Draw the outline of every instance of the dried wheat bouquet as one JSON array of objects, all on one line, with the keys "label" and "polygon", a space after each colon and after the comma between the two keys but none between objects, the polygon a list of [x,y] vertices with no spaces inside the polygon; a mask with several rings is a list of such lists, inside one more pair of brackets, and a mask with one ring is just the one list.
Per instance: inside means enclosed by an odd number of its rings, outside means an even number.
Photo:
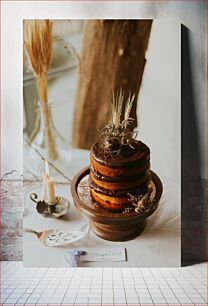
[{"label": "dried wheat bouquet", "polygon": [[50,20],[24,20],[24,48],[28,59],[33,71],[34,75],[37,80],[37,87],[41,104],[43,111],[44,122],[45,128],[45,142],[48,150],[49,158],[52,160],[57,160],[58,156],[51,123],[51,115],[50,110],[48,106],[48,80],[47,73],[51,62],[52,50],[52,38],[53,22]]}]

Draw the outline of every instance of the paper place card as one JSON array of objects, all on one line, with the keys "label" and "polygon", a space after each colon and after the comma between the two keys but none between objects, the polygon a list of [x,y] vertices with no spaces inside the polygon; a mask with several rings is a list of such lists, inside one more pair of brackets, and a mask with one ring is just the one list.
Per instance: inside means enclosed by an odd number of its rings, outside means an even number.
[{"label": "paper place card", "polygon": [[107,262],[126,261],[126,249],[122,247],[114,247],[110,248],[97,248],[94,250],[92,250],[86,251],[86,254],[82,255],[80,258],[81,261],[88,261]]}]

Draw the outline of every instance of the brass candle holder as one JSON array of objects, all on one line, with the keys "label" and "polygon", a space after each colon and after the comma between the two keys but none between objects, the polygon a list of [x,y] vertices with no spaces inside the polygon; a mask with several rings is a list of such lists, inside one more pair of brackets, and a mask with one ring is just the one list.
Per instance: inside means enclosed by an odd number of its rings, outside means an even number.
[{"label": "brass candle holder", "polygon": [[38,199],[38,195],[35,193],[31,193],[30,195],[30,199],[34,202],[36,203],[36,208],[37,212],[45,217],[58,218],[63,216],[67,214],[70,206],[70,203],[66,198],[59,196],[56,197],[56,202],[53,204],[49,203],[44,200],[42,200]]}]

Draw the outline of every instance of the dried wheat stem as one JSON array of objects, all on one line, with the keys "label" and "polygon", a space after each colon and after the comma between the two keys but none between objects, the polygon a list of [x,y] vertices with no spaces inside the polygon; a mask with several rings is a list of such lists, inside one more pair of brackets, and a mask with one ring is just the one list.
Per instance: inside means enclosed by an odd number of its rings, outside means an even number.
[{"label": "dried wheat stem", "polygon": [[44,73],[39,76],[37,76],[37,86],[40,99],[41,103],[46,104],[48,103],[48,81],[47,72]]},{"label": "dried wheat stem", "polygon": [[124,118],[124,120],[128,120],[130,118],[130,114],[133,104],[135,98],[135,94],[131,95],[133,96],[129,95],[125,109]]},{"label": "dried wheat stem", "polygon": [[46,147],[48,148],[49,158],[52,160],[56,160],[58,157],[58,153],[56,147],[53,130],[52,131],[52,126],[51,122],[52,122],[50,109],[48,108],[48,104],[42,104],[43,114],[44,123],[45,127],[45,137]]}]

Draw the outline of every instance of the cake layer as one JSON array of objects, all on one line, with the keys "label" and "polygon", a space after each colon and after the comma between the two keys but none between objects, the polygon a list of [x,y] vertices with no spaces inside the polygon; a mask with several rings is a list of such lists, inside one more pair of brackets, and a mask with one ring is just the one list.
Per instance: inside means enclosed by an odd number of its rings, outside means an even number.
[{"label": "cake layer", "polygon": [[[92,147],[90,156],[91,166],[94,171],[96,177],[96,172],[100,177],[101,175],[101,179],[106,181],[110,181],[109,178],[114,178],[121,177],[126,177],[135,176],[143,173],[150,169],[150,152],[148,147],[140,141],[134,141],[135,146],[133,150],[131,147],[124,147],[120,154],[114,154],[106,153],[100,149],[98,142]],[[105,177],[109,179],[105,180]]]},{"label": "cake layer", "polygon": [[94,183],[95,188],[97,187],[101,189],[102,193],[103,191],[104,193],[106,189],[108,194],[110,190],[112,192],[113,192],[117,191],[122,192],[120,191],[127,192],[132,189],[140,190],[141,188],[141,186],[149,184],[150,178],[150,173],[148,170],[145,174],[137,176],[135,180],[135,178],[131,179],[131,177],[129,177],[129,181],[123,182],[117,182],[115,176],[115,180],[114,182],[110,182],[102,180],[97,179],[95,176],[93,171],[91,171],[90,174],[90,184],[93,186],[92,184]]},{"label": "cake layer", "polygon": [[113,168],[110,166],[102,165],[96,161],[92,156],[91,159],[91,164],[94,170],[104,176],[111,177],[128,176],[135,175],[139,174],[143,172],[147,169],[150,168],[150,162],[145,157],[145,161],[144,162],[140,161],[140,164],[135,165],[135,167],[129,168]]},{"label": "cake layer", "polygon": [[133,144],[132,142],[133,148],[129,147],[131,146],[123,146],[120,152],[116,153],[118,154],[107,153],[100,147],[99,143],[97,143],[92,147],[91,152],[91,159],[101,165],[106,166],[112,168],[120,169],[127,168],[127,169],[132,168],[143,165],[145,161],[149,161],[150,155],[150,151],[149,149],[143,142],[134,140]]},{"label": "cake layer", "polygon": [[121,211],[127,207],[130,207],[131,205],[131,201],[130,203],[129,198],[113,198],[103,195],[100,194],[96,192],[92,188],[91,193],[91,195],[95,202],[99,204],[103,207],[110,210],[115,211]]},{"label": "cake layer", "polygon": [[136,195],[142,194],[146,192],[147,189],[150,182],[150,176],[148,179],[138,186],[133,188],[129,188],[121,190],[115,189],[109,189],[103,188],[98,185],[93,181],[89,178],[89,185],[91,189],[91,190],[95,190],[95,192],[101,194],[112,197],[124,197],[129,198],[129,194]]},{"label": "cake layer", "polygon": [[112,177],[103,175],[97,171],[91,166],[90,171],[90,173],[93,173],[94,178],[100,181],[112,183],[128,183],[132,181],[137,180],[142,177],[148,175],[146,174],[150,173],[149,166],[145,171],[134,175],[126,176],[116,176]]}]

